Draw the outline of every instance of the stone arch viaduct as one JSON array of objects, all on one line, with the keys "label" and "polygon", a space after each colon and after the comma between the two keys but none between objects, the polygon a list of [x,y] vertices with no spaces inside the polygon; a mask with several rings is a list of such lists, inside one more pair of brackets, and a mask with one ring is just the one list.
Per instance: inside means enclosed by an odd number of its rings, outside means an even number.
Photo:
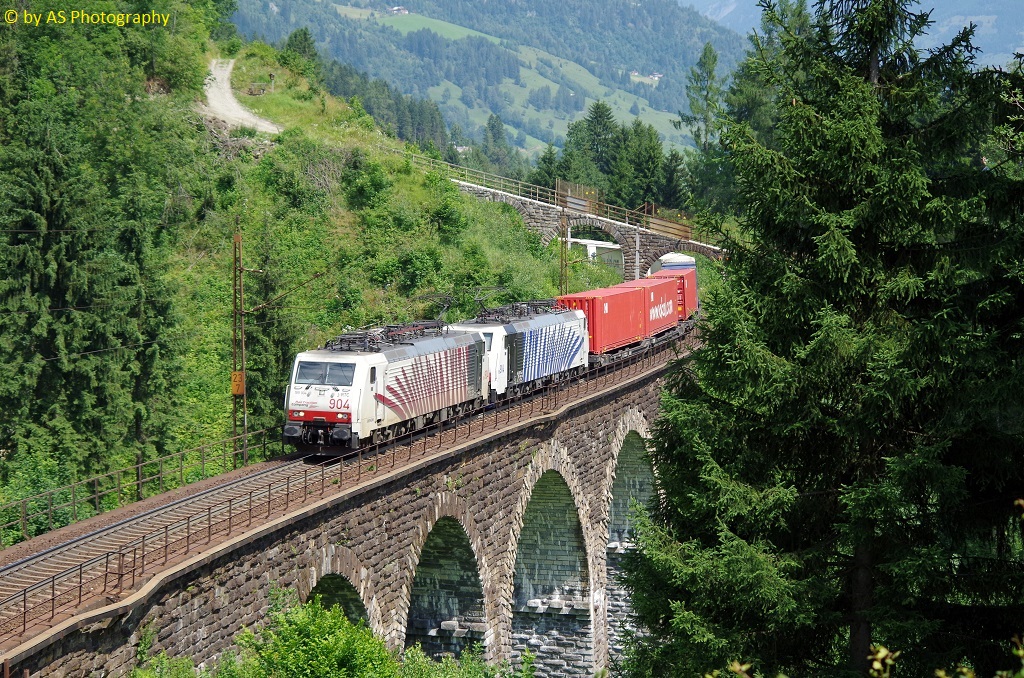
[{"label": "stone arch viaduct", "polygon": [[[695,241],[674,238],[646,229],[564,207],[520,196],[499,190],[452,179],[463,192],[488,201],[505,203],[516,209],[522,216],[527,226],[539,234],[544,245],[560,235],[560,218],[565,217],[570,228],[574,230],[583,227],[593,228],[603,232],[622,248],[625,275],[631,279],[638,268],[640,278],[645,275],[655,261],[666,254],[673,252],[694,252],[716,259],[721,258],[722,252],[718,247]],[[639,262],[637,263],[637,236],[639,234]]]},{"label": "stone arch viaduct", "polygon": [[396,650],[419,641],[428,652],[457,651],[473,642],[483,643],[488,659],[517,661],[528,648],[536,655],[539,676],[590,676],[611,663],[622,650],[621,634],[629,614],[627,596],[615,580],[620,557],[627,545],[629,500],[650,498],[654,476],[642,450],[658,410],[662,365],[584,399],[430,457],[415,465],[327,498],[211,549],[160,575],[130,597],[83,614],[41,639],[10,653],[15,675],[114,676],[130,673],[142,638],[152,634],[152,650],[211,663],[234,644],[234,635],[242,628],[259,625],[270,609],[274,587],[294,589],[306,600],[319,582],[338,577],[373,630]]}]

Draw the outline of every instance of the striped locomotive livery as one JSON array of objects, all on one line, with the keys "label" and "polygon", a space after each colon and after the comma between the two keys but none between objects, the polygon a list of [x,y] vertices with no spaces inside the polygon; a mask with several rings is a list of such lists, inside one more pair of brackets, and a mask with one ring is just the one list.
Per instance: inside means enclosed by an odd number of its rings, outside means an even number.
[{"label": "striped locomotive livery", "polygon": [[388,364],[385,374],[383,392],[375,393],[375,398],[401,419],[405,420],[478,398],[481,394],[482,382],[481,363],[483,344],[472,335],[456,335],[449,337],[418,341],[415,345],[416,356],[409,357],[410,350],[405,348],[383,352]]},{"label": "striped locomotive livery", "polygon": [[[552,314],[521,323],[512,323],[505,338],[508,355],[509,383],[526,383],[562,372],[582,363],[580,359],[586,340],[585,327],[579,322],[567,322],[563,315],[577,321],[573,314]],[[547,324],[538,327],[539,321]]]}]

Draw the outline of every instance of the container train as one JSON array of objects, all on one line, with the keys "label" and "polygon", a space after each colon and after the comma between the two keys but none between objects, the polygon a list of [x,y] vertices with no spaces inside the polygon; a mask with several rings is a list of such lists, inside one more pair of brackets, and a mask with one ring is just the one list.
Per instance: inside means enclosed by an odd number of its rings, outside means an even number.
[{"label": "container train", "polygon": [[513,304],[482,312],[477,318],[449,325],[428,321],[345,334],[327,343],[324,347],[297,354],[285,400],[287,422],[283,428],[284,441],[302,448],[338,452],[388,440],[479,408],[583,373],[591,365],[605,364],[690,328],[698,310],[696,269],[691,267],[663,269],[650,277],[600,289],[561,296],[554,300]]}]

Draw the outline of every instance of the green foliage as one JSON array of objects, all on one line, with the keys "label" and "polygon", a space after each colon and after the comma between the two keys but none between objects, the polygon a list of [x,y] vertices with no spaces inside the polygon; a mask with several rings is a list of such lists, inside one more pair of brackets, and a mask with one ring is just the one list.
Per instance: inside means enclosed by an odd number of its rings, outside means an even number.
[{"label": "green foliage", "polygon": [[391,184],[385,173],[383,168],[379,163],[368,160],[360,150],[355,149],[346,165],[343,179],[346,185],[345,194],[349,206],[353,209],[363,209],[379,205],[386,197],[386,192]]},{"label": "green foliage", "polygon": [[[297,26],[309,26],[318,45],[355,72],[364,72],[389,83],[396,91],[417,96],[430,96],[444,111],[449,123],[456,123],[480,142],[490,114],[501,116],[507,125],[527,135],[527,144],[554,143],[565,134],[565,125],[603,92],[613,91],[619,118],[624,120],[632,103],[640,103],[646,122],[660,124],[659,131],[672,134],[667,112],[684,107],[686,75],[707,41],[712,41],[723,55],[723,66],[731,66],[740,58],[743,41],[693,10],[670,0],[633,4],[604,0],[586,2],[575,0],[554,5],[537,0],[511,5],[504,3],[475,3],[464,0],[420,3],[409,16],[388,16],[377,8],[372,17],[365,3],[345,3],[336,7],[309,1],[293,2],[286,17],[269,11],[257,1],[243,1],[236,18],[243,33],[281,40]],[[634,82],[629,75],[631,69],[665,73],[659,81]],[[403,126],[400,107],[389,122],[397,130]],[[566,41],[564,26],[573,26],[574,38]],[[673,135],[676,143],[683,144],[683,135]],[[345,96],[362,93],[338,90]],[[446,147],[435,138],[438,149]]]},{"label": "green foliage", "polygon": [[[140,40],[150,33],[89,27],[70,31],[42,25],[39,30],[0,30],[0,256],[0,402],[10,415],[0,427],[0,500],[19,500],[108,469],[128,466],[225,437],[231,430],[231,239],[236,230],[242,234],[247,346],[249,429],[279,424],[283,392],[294,354],[348,328],[414,319],[437,310],[411,297],[438,291],[456,296],[452,318],[476,312],[471,285],[503,285],[508,289],[498,302],[553,296],[557,283],[557,256],[542,247],[513,209],[466,199],[442,176],[424,183],[404,157],[377,149],[381,141],[365,112],[335,100],[297,104],[290,94],[308,89],[300,74],[279,70],[279,52],[257,41],[244,46],[236,64],[236,78],[276,71],[279,91],[258,101],[272,108],[288,97],[287,113],[304,121],[269,141],[248,128],[234,132],[228,143],[195,124],[193,85],[149,95],[154,57],[187,74],[202,52],[174,53],[172,42]],[[221,9],[206,6],[176,15],[175,34],[192,46]],[[614,280],[614,273],[584,264],[573,267],[574,286]],[[54,527],[94,513],[79,495],[75,504],[53,511]],[[50,528],[46,514],[27,523],[29,536]],[[23,538],[19,526],[0,535],[6,544]],[[46,498],[28,504],[29,510],[46,510]],[[2,519],[17,524],[19,509],[13,508]],[[114,506],[117,497],[109,492],[101,508]],[[293,54],[309,51],[296,42]]]},{"label": "green foliage", "polygon": [[371,631],[361,624],[353,625],[338,606],[327,611],[316,601],[272,614],[267,627],[255,633],[246,631],[239,636],[238,643],[243,649],[243,658],[252,662],[250,675],[271,678],[289,678],[305,676],[312,678],[348,677],[353,678],[386,678],[398,675],[398,664],[381,640],[374,637]]},{"label": "green foliage", "polygon": [[684,125],[689,126],[698,151],[708,152],[715,137],[723,90],[721,78],[716,73],[718,54],[710,42],[705,44],[700,58],[690,70],[687,83],[687,95],[690,113],[686,114],[680,113],[679,126]]},{"label": "green foliage", "polygon": [[535,674],[534,667],[534,657],[528,649],[522,657],[521,666],[517,669],[513,669],[506,663],[498,665],[488,665],[483,659],[481,646],[477,645],[463,652],[459,658],[445,657],[439,661],[433,660],[426,656],[418,645],[406,650],[399,673],[400,678],[533,678]]},{"label": "green foliage", "polygon": [[207,678],[210,674],[205,671],[197,672],[191,660],[186,658],[170,659],[165,651],[148,660],[131,672],[131,678],[198,678]]},{"label": "green foliage", "polygon": [[442,197],[441,202],[430,212],[430,219],[435,225],[443,241],[455,242],[468,226],[468,220],[461,209],[460,202],[456,196],[449,194]]},{"label": "green foliage", "polygon": [[820,675],[867,672],[870,643],[906,648],[895,670],[913,676],[966,660],[982,675],[996,671],[999,653],[1024,617],[1024,540],[1012,511],[1016,490],[1024,481],[1020,353],[1024,313],[1020,177],[1002,166],[985,171],[978,159],[998,122],[1009,118],[998,97],[1013,74],[976,73],[971,69],[969,35],[929,56],[911,46],[925,23],[904,0],[874,0],[862,3],[827,3],[812,32],[779,27],[781,51],[763,53],[759,73],[771,86],[775,128],[769,140],[734,121],[722,137],[736,173],[738,228],[726,241],[725,278],[704,300],[703,347],[680,363],[670,379],[652,453],[662,498],[638,523],[639,551],[626,562],[635,609],[651,634],[637,638],[628,668],[630,675],[700,674],[738,657],[749,658],[757,672]]},{"label": "green foliage", "polygon": [[[478,646],[466,651],[458,660],[447,656],[438,662],[426,656],[418,646],[409,648],[401,660],[388,651],[384,642],[373,635],[363,622],[352,623],[338,605],[326,610],[317,598],[306,604],[279,608],[271,611],[267,625],[258,631],[243,631],[236,640],[242,649],[240,656],[226,655],[214,674],[218,678],[288,678],[305,676],[319,678],[534,678],[533,654],[526,652],[519,669],[514,670],[507,664],[487,665]],[[191,662],[184,660],[169,662],[164,655],[159,655],[134,674],[138,678],[173,678],[192,674]]]},{"label": "green foliage", "polygon": [[[198,192],[205,161],[183,168],[176,160],[192,157],[201,137],[181,113],[203,82],[208,13],[183,3],[172,2],[161,8],[175,16],[174,30],[122,30],[106,26],[69,27],[48,24],[0,33],[0,51],[5,55],[0,102],[0,200],[4,230],[0,261],[5,282],[0,288],[0,349],[5,371],[0,399],[11,418],[0,433],[7,500],[98,471],[148,458],[159,452],[171,417],[183,340],[172,303],[175,291],[167,279],[173,247],[183,225],[194,217],[177,198]],[[60,8],[43,2],[24,8],[38,13]],[[147,97],[146,84],[171,96]],[[33,467],[33,480],[21,472]]]}]

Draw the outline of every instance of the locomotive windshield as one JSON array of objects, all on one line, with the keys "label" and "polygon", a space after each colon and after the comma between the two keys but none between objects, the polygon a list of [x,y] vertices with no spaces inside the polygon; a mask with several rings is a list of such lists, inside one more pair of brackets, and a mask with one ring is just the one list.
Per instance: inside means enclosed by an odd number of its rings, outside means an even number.
[{"label": "locomotive windshield", "polygon": [[354,364],[344,363],[312,362],[300,361],[296,372],[295,379],[295,384],[305,384],[347,386],[352,386],[355,368]]}]

